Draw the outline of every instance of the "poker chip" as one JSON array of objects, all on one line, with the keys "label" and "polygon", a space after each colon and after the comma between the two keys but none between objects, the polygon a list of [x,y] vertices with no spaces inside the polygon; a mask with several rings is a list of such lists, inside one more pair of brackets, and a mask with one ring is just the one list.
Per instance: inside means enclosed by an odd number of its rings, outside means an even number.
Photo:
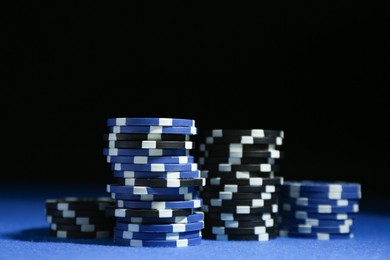
[{"label": "poker chip", "polygon": [[275,176],[275,173],[279,173],[279,159],[283,157],[280,149],[283,143],[284,132],[279,130],[245,129],[216,129],[199,133],[202,138],[198,151],[200,155],[198,160],[201,171],[201,177],[206,179],[205,185],[200,188],[200,195],[203,200],[203,204],[201,208],[205,213],[205,227],[202,231],[202,238],[218,240],[244,240],[267,241],[277,236],[278,232],[276,217],[279,211],[278,199],[281,185],[285,182],[283,176]]},{"label": "poker chip", "polygon": [[294,193],[305,192],[312,192],[335,193],[340,192],[353,193],[361,193],[361,185],[358,183],[336,182],[328,183],[330,182],[325,182],[303,181],[297,182],[291,181],[286,181],[282,187],[282,190]]},{"label": "poker chip", "polygon": [[264,234],[277,231],[275,227],[271,227],[259,226],[240,228],[228,228],[221,226],[214,226],[210,228],[204,228],[203,230],[206,234],[206,232],[217,235],[257,235]]},{"label": "poker chip", "polygon": [[251,221],[227,221],[211,219],[205,219],[206,224],[207,223],[206,227],[210,226],[211,227],[218,226],[222,226],[228,228],[244,228],[260,226],[271,227],[275,226],[276,223],[274,219],[271,218],[269,219],[262,220],[262,219]]},{"label": "poker chip", "polygon": [[201,195],[203,199],[211,199],[216,198],[214,199],[229,200],[233,200],[262,199],[267,199],[276,198],[278,194],[276,193],[261,192],[255,193],[246,193],[223,191],[214,191],[216,190],[208,191],[202,190]]},{"label": "poker chip", "polygon": [[275,185],[254,186],[243,186],[234,184],[216,185],[210,185],[210,184],[206,179],[206,185],[202,189],[202,191],[215,191],[215,190],[231,192],[236,193],[260,193],[264,192],[269,193],[274,193],[278,191],[279,191],[279,187]]},{"label": "poker chip", "polygon": [[59,217],[66,218],[85,217],[93,216],[98,217],[102,217],[106,216],[106,211],[104,210],[62,210],[46,209],[45,212],[47,216]]},{"label": "poker chip", "polygon": [[200,231],[194,230],[196,231],[180,232],[165,233],[155,232],[136,232],[126,231],[115,229],[114,232],[114,236],[117,238],[129,239],[144,240],[160,240],[173,241],[185,239],[197,238],[201,237],[201,235]]},{"label": "poker chip", "polygon": [[203,201],[199,196],[199,189],[205,185],[205,179],[201,177],[197,162],[190,152],[194,147],[194,143],[191,137],[197,135],[197,129],[193,119],[162,118],[111,118],[106,121],[109,131],[104,137],[106,145],[102,152],[111,168],[117,183],[107,184],[107,190],[115,201],[114,206],[108,207],[106,211],[108,215],[115,218],[114,241],[117,245],[141,247],[183,247],[201,244],[201,231],[204,227],[204,213],[200,211]]},{"label": "poker chip", "polygon": [[290,232],[294,232],[306,234],[321,233],[330,233],[341,234],[350,233],[351,231],[351,225],[336,225],[332,226],[330,225],[318,226],[314,226],[307,224],[291,224],[291,223],[287,225],[286,224],[282,224],[281,223],[280,228],[284,230],[288,230]]},{"label": "poker chip", "polygon": [[175,248],[180,247],[184,247],[200,245],[202,240],[202,238],[201,237],[185,239],[171,240],[147,240],[127,239],[115,237],[114,242],[118,245],[124,246],[139,247],[173,247]]},{"label": "poker chip", "polygon": [[212,158],[199,157],[197,162],[201,165],[204,165],[206,161],[210,164],[227,164],[225,163],[232,164],[260,164],[264,163],[269,164],[275,164],[275,162],[276,162],[274,158],[264,157],[266,158],[249,158],[229,157],[219,157],[221,158],[215,157],[216,158],[210,157]]},{"label": "poker chip", "polygon": [[308,238],[321,240],[338,239],[348,239],[354,237],[353,228],[353,221],[359,211],[359,200],[361,197],[361,185],[358,183],[352,183],[337,181],[332,182],[314,181],[286,181],[281,187],[281,194],[279,203],[280,215],[277,220],[280,227],[280,235],[287,237]]},{"label": "poker chip", "polygon": [[303,192],[305,191],[299,192],[288,192],[284,190],[281,190],[281,196],[286,197],[292,198],[296,198],[297,199],[302,197],[306,198],[317,199],[327,199],[331,200],[350,199],[357,200],[361,198],[362,196],[361,192],[309,192]]},{"label": "poker chip", "polygon": [[192,156],[163,156],[159,157],[137,156],[107,156],[107,162],[110,163],[116,163],[137,164],[153,164],[157,163],[168,164],[181,164],[194,163],[194,157]]},{"label": "poker chip", "polygon": [[247,179],[240,179],[232,178],[224,177],[226,178],[220,177],[217,177],[213,178],[208,178],[207,181],[212,185],[226,185],[233,184],[245,186],[253,186],[274,185],[282,185],[283,183],[283,178],[279,177],[271,178],[267,178],[255,177]]},{"label": "poker chip", "polygon": [[203,178],[207,178],[205,179],[212,178],[230,178],[241,179],[262,178],[269,178],[274,176],[276,174],[273,172],[263,172],[243,171],[239,171],[225,172],[213,171],[203,170],[201,171],[200,171],[202,179]]},{"label": "poker chip", "polygon": [[[162,172],[149,172],[129,171],[113,171],[113,173],[114,177],[121,178],[128,178],[147,179],[151,178],[160,179],[180,179],[185,178],[183,179],[192,178],[200,178],[201,176],[200,171],[184,171]],[[203,175],[202,178],[204,178]]]},{"label": "poker chip", "polygon": [[304,233],[295,232],[282,229],[279,231],[279,235],[283,237],[305,238],[308,239],[324,240],[343,239],[350,239],[354,238],[354,233],[336,234],[338,233],[314,233],[310,234]]},{"label": "poker chip", "polygon": [[191,193],[196,191],[198,189],[195,187],[174,187],[176,188],[168,187],[160,187],[138,186],[126,186],[120,185],[108,184],[107,187],[107,192],[122,193],[127,193],[137,195],[173,195],[186,194]]},{"label": "poker chip", "polygon": [[59,238],[107,238],[112,237],[112,231],[115,222],[114,218],[110,217],[107,212],[107,208],[114,206],[114,200],[108,197],[84,198],[86,197],[64,197],[66,198],[52,199],[47,199],[45,202],[45,208],[46,220],[50,225],[50,235]]},{"label": "poker chip", "polygon": [[45,205],[46,209],[60,210],[90,210],[103,211],[107,208],[105,207],[112,205],[113,201],[113,200],[107,197],[95,198],[97,199],[91,198],[83,198],[71,197],[67,197],[63,199],[50,199],[46,200]]},{"label": "poker chip", "polygon": [[75,231],[57,230],[50,230],[49,234],[58,238],[64,238],[73,239],[78,238],[89,239],[98,238],[96,239],[103,238],[111,238],[112,236],[112,231],[103,231],[83,232]]},{"label": "poker chip", "polygon": [[246,241],[268,241],[277,237],[277,233],[269,233],[250,235],[240,235],[228,234],[230,235],[224,234],[212,234],[212,233],[205,230],[202,230],[202,237],[205,239],[221,241],[232,241],[236,240],[241,241],[239,240]]},{"label": "poker chip", "polygon": [[142,201],[134,201],[120,200],[116,200],[116,206],[122,208],[138,208],[163,209],[193,209],[200,208],[202,205],[202,199],[192,199],[194,200],[178,201],[152,201],[148,202]]},{"label": "poker chip", "polygon": [[328,199],[308,198],[302,197],[298,198],[294,198],[282,197],[282,199],[284,203],[288,203],[293,205],[304,206],[313,206],[324,205],[341,206],[345,206],[352,205],[358,203],[358,200],[350,199],[351,200],[345,199],[336,199],[332,200]]},{"label": "poker chip", "polygon": [[168,218],[176,216],[187,216],[192,214],[193,213],[192,209],[140,209],[118,208],[110,208],[108,211],[110,215],[117,217],[145,217],[164,218]]},{"label": "poker chip", "polygon": [[195,125],[195,120],[186,119],[170,118],[111,118],[107,119],[107,126],[134,126],[138,125],[145,126],[181,126],[194,127]]},{"label": "poker chip", "polygon": [[111,166],[112,170],[121,171],[145,171],[158,172],[179,171],[197,171],[198,167],[197,163],[175,164],[165,164],[161,163],[149,164],[129,164],[117,163],[113,163]]},{"label": "poker chip", "polygon": [[104,140],[107,141],[122,141],[120,140],[129,141],[137,141],[141,140],[158,141],[190,141],[192,136],[188,135],[166,134],[124,134],[116,133],[118,134],[111,133],[113,134],[105,134],[104,136]]},{"label": "poker chip", "polygon": [[204,220],[204,213],[201,211],[195,211],[194,213],[187,216],[179,216],[168,218],[164,218],[142,217],[129,217],[127,218],[117,217],[117,220],[123,223],[147,224],[179,224],[188,223],[199,222]]},{"label": "poker chip", "polygon": [[185,149],[128,149],[108,148],[104,148],[103,151],[103,155],[108,156],[187,156],[189,155],[189,151]]},{"label": "poker chip", "polygon": [[183,187],[199,187],[204,185],[205,180],[202,178],[198,178],[176,179],[155,179],[149,178],[149,179],[127,178],[117,178],[117,182],[122,185],[129,186],[139,186],[160,187],[174,188]]},{"label": "poker chip", "polygon": [[282,203],[281,206],[284,211],[301,211],[323,213],[357,213],[359,210],[359,204],[355,203],[351,205],[344,206],[326,205],[315,205],[305,206],[297,205],[286,203]]},{"label": "poker chip", "polygon": [[241,171],[250,171],[267,172],[278,171],[279,169],[278,165],[275,165],[267,163],[261,164],[241,164],[241,165],[225,163],[226,164],[204,164],[202,167],[203,170],[218,171],[222,172]]},{"label": "poker chip", "polygon": [[328,220],[339,220],[354,219],[357,215],[357,213],[317,213],[302,211],[290,211],[292,212],[280,210],[279,212],[280,216],[285,217],[300,219],[308,219],[310,218]]},{"label": "poker chip", "polygon": [[276,145],[274,144],[249,144],[229,143],[226,143],[222,144],[202,144],[198,147],[201,152],[210,151],[218,151],[223,150],[231,152],[235,152],[262,151],[266,151],[276,149]]},{"label": "poker chip", "polygon": [[204,212],[212,212],[216,213],[223,212],[227,213],[244,214],[251,214],[262,213],[266,212],[277,213],[278,211],[278,205],[276,204],[272,204],[268,206],[259,207],[243,206],[225,206],[221,207],[215,206],[204,205],[201,207]]},{"label": "poker chip", "polygon": [[336,220],[320,219],[311,218],[301,219],[286,217],[279,216],[278,218],[278,222],[286,225],[290,225],[294,226],[295,225],[304,224],[314,226],[336,226],[347,225],[352,226],[353,224],[353,219]]},{"label": "poker chip", "polygon": [[260,138],[269,137],[280,137],[284,138],[284,131],[280,130],[257,129],[256,129],[214,129],[206,131],[205,130],[202,134],[203,137],[225,137],[234,136],[232,137],[241,136],[248,136]]},{"label": "poker chip", "polygon": [[179,232],[198,231],[202,230],[204,227],[204,222],[202,221],[180,224],[143,224],[127,223],[123,223],[118,221],[116,224],[116,229],[127,231],[138,232],[173,232]]},{"label": "poker chip", "polygon": [[109,127],[110,131],[110,133],[134,133],[155,134],[173,134],[192,135],[196,135],[197,133],[197,128],[195,127],[188,127],[160,126],[141,126],[137,125],[135,126],[131,125],[133,126],[113,126]]},{"label": "poker chip", "polygon": [[128,193],[117,193],[111,192],[111,197],[114,199],[124,200],[141,201],[175,201],[190,200],[198,198],[198,196],[197,192],[193,192],[181,194],[172,194],[152,195],[148,194],[142,195],[136,195]]},{"label": "poker chip", "polygon": [[258,137],[248,136],[242,135],[244,136],[236,136],[216,137],[211,137],[213,136],[206,137],[205,142],[207,144],[224,144],[228,143],[249,144],[271,144],[282,145],[283,141],[283,138],[279,137]]},{"label": "poker chip", "polygon": [[272,204],[277,204],[278,202],[276,198],[266,199],[259,199],[237,200],[225,200],[213,198],[211,199],[206,199],[205,197],[204,201],[206,205],[208,205],[216,207],[221,207],[242,206],[247,206],[255,208],[256,207],[261,207],[268,206]]},{"label": "poker chip", "polygon": [[108,141],[107,146],[110,148],[126,148],[147,149],[192,149],[193,147],[193,142],[189,141],[153,141],[147,140],[149,141]]},{"label": "poker chip", "polygon": [[82,225],[62,224],[53,223],[50,225],[50,229],[53,230],[77,231],[78,232],[91,232],[104,231],[108,231],[112,229],[112,225],[102,224],[92,224]]},{"label": "poker chip", "polygon": [[102,217],[91,216],[87,217],[82,217],[66,218],[60,217],[46,216],[46,221],[51,224],[65,224],[80,225],[101,224],[103,225],[107,223],[114,223],[114,219],[106,216]]},{"label": "poker chip", "polygon": [[280,151],[276,149],[272,149],[268,150],[246,151],[238,150],[240,151],[222,150],[211,150],[202,151],[202,154],[205,159],[207,158],[211,158],[215,157],[220,158],[222,157],[227,158],[241,158],[239,159],[248,158],[277,158],[275,159],[283,158],[284,154]]},{"label": "poker chip", "polygon": [[[207,214],[206,212],[205,220],[210,219],[226,221],[252,221],[265,220],[272,219],[276,218],[276,214],[267,212],[267,213],[247,214],[238,214],[232,213],[218,212],[216,213],[212,212],[208,212]],[[206,224],[207,226],[207,222],[206,220]]]}]

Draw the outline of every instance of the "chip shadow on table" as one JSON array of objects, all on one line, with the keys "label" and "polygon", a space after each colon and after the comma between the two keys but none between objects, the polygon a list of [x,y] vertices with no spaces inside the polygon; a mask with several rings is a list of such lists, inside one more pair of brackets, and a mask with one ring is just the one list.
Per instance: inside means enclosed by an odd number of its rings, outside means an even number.
[{"label": "chip shadow on table", "polygon": [[6,233],[5,236],[6,238],[16,240],[22,241],[37,242],[41,242],[65,243],[84,244],[103,245],[110,246],[114,245],[113,238],[91,239],[77,239],[57,238],[49,235],[49,230],[46,226],[41,228],[35,228],[25,229],[18,232]]}]

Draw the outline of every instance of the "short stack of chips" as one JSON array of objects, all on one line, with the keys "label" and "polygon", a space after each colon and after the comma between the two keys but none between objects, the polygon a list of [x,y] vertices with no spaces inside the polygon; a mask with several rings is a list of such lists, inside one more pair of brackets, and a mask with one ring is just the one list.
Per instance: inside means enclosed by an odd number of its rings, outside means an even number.
[{"label": "short stack of chips", "polygon": [[274,172],[279,170],[277,161],[281,156],[281,152],[277,149],[282,143],[284,135],[283,131],[255,129],[246,130],[216,129],[204,133],[201,140],[199,161],[202,177],[206,178],[206,184],[200,194],[204,202],[202,208],[205,213],[205,227],[202,231],[203,238],[217,240],[249,240],[266,241],[277,236],[276,215],[278,211],[278,190],[283,181],[283,177],[277,177]]},{"label": "short stack of chips", "polygon": [[88,239],[95,238],[108,238],[112,237],[112,232],[115,222],[114,218],[107,216],[106,211],[107,207],[115,205],[113,199],[107,197],[89,198],[66,197],[61,199],[48,199],[45,203],[46,218],[48,223],[50,223],[50,235],[60,238],[84,238]]},{"label": "short stack of chips", "polygon": [[287,237],[309,238],[321,240],[338,239],[346,239],[353,238],[353,222],[359,210],[359,200],[361,197],[361,185],[357,183],[338,182],[292,181],[286,181],[282,187],[280,199],[280,216],[279,220],[280,226],[280,235]]},{"label": "short stack of chips", "polygon": [[201,244],[201,230],[204,226],[204,214],[200,210],[203,201],[198,195],[199,188],[204,185],[204,179],[200,177],[200,172],[193,156],[188,155],[193,146],[190,136],[198,134],[194,120],[186,119],[162,118],[113,118],[106,121],[111,131],[106,137],[109,146],[103,151],[118,183],[107,185],[107,190],[115,200],[116,206],[111,208],[111,214],[117,219],[114,231],[114,240],[116,244],[126,246],[149,247],[183,247]]}]

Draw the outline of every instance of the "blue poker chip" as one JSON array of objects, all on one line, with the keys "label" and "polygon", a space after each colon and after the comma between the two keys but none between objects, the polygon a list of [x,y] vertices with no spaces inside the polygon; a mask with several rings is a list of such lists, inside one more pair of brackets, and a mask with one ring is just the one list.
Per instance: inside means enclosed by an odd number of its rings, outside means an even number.
[{"label": "blue poker chip", "polygon": [[103,151],[103,155],[108,156],[188,156],[189,154],[189,150],[183,149],[126,149],[108,148],[104,148]]},{"label": "blue poker chip", "polygon": [[173,241],[155,240],[146,240],[126,239],[114,237],[114,242],[118,245],[126,246],[139,247],[183,247],[200,245],[202,240],[202,238],[201,237],[197,238],[185,239],[181,239]]},{"label": "blue poker chip", "polygon": [[352,205],[358,203],[358,200],[354,199],[349,200],[347,199],[338,199],[340,200],[334,199],[336,200],[328,199],[320,199],[304,197],[297,198],[281,197],[280,196],[280,201],[286,203],[293,204],[291,205],[308,206],[326,205],[337,206],[345,206]]},{"label": "blue poker chip", "polygon": [[114,229],[114,236],[118,238],[128,239],[147,240],[157,240],[174,241],[182,239],[188,239],[197,238],[201,237],[201,232],[199,231],[177,232],[168,233],[148,232],[133,232]]},{"label": "blue poker chip", "polygon": [[324,233],[314,233],[308,234],[290,231],[281,229],[280,231],[279,229],[279,235],[283,237],[289,237],[302,238],[306,238],[319,240],[323,240],[342,239],[351,239],[355,236],[354,235],[353,233],[340,234]]},{"label": "blue poker chip", "polygon": [[151,194],[141,195],[136,195],[128,193],[119,193],[111,192],[111,198],[119,200],[127,200],[148,201],[173,201],[190,200],[198,198],[197,192],[191,192],[183,194],[167,194],[155,195]]},{"label": "blue poker chip", "polygon": [[109,118],[107,121],[107,125],[110,126],[133,126],[137,125],[144,126],[180,126],[195,127],[195,120],[188,119],[170,118]]},{"label": "blue poker chip", "polygon": [[135,149],[188,149],[186,150],[193,149],[194,142],[190,141],[164,141],[142,140],[138,140],[136,141],[109,141],[105,144],[110,148],[114,148]]},{"label": "blue poker chip", "polygon": [[186,179],[193,178],[200,178],[200,171],[185,171],[163,172],[156,172],[134,171],[113,171],[114,175],[114,177],[121,178],[130,178],[147,179],[151,178],[162,179],[175,179],[188,178]]},{"label": "blue poker chip", "polygon": [[284,217],[279,217],[277,222],[283,225],[294,225],[305,224],[313,226],[334,226],[347,225],[352,226],[353,224],[353,219],[337,220],[318,219],[312,218],[304,219],[300,219]]},{"label": "blue poker chip", "polygon": [[350,225],[328,226],[314,226],[306,224],[288,225],[283,224],[279,225],[280,229],[286,230],[290,232],[294,232],[306,234],[321,233],[329,233],[344,234],[349,233],[352,231]]},{"label": "blue poker chip", "polygon": [[[194,211],[191,209],[135,209],[121,208],[109,207],[106,211],[106,215],[124,218],[135,217],[141,217],[164,218],[170,218],[178,216],[187,216],[192,215]],[[127,231],[131,231],[133,230],[129,230]]]},{"label": "blue poker chip", "polygon": [[295,198],[306,197],[312,199],[331,199],[335,200],[346,199],[354,199],[356,200],[361,198],[362,196],[363,195],[359,192],[352,192],[348,193],[344,192],[308,192],[304,191],[298,192],[290,192],[285,190],[281,190],[279,194],[283,197]]},{"label": "blue poker chip", "polygon": [[179,232],[198,231],[202,230],[204,227],[204,222],[202,221],[190,223],[178,224],[141,224],[127,223],[123,223],[117,220],[116,225],[116,229],[121,230],[135,232]]},{"label": "blue poker chip", "polygon": [[110,163],[116,163],[137,164],[152,164],[156,163],[171,164],[183,164],[194,163],[194,157],[192,156],[157,156],[153,157],[147,156],[107,156],[107,162]]},{"label": "blue poker chip", "polygon": [[293,211],[289,212],[289,211],[280,210],[278,214],[284,218],[284,217],[300,219],[307,219],[311,218],[320,219],[335,220],[339,220],[354,219],[355,218],[357,214],[355,213],[315,213],[303,211]]},{"label": "blue poker chip", "polygon": [[337,182],[330,182],[308,181],[286,181],[282,187],[282,190],[294,193],[305,192],[311,192],[332,193],[361,193],[361,186],[359,183]]},{"label": "blue poker chip", "polygon": [[281,209],[285,211],[304,211],[308,212],[325,213],[355,213],[359,212],[359,204],[357,203],[351,205],[343,206],[323,205],[303,206],[286,203],[281,203]]},{"label": "blue poker chip", "polygon": [[192,136],[188,135],[167,134],[122,134],[118,133],[116,134],[105,134],[104,136],[104,140],[107,141],[118,141],[125,140],[123,141],[129,140],[127,141],[136,140],[144,140],[165,141],[190,141]]},{"label": "blue poker chip", "polygon": [[165,164],[161,163],[149,164],[129,164],[115,163],[111,166],[112,170],[121,171],[145,171],[158,172],[179,171],[197,171],[198,169],[198,165],[197,163],[177,164]]},{"label": "blue poker chip", "polygon": [[154,187],[138,186],[124,186],[112,184],[108,184],[107,187],[107,192],[120,193],[127,193],[137,195],[174,195],[191,193],[196,191],[196,188],[192,187],[167,188]]},{"label": "blue poker chip", "polygon": [[129,218],[121,217],[117,217],[116,219],[121,222],[123,223],[144,224],[179,224],[192,223],[202,221],[204,220],[204,213],[201,211],[196,211],[192,214],[187,216],[177,216],[169,218],[164,218],[142,217],[127,217]]},{"label": "blue poker chip", "polygon": [[149,202],[143,201],[137,201],[117,200],[116,203],[117,207],[124,208],[130,208],[161,209],[180,209],[189,208],[193,209],[200,208],[202,205],[202,200],[203,199],[199,198],[197,199],[182,201],[153,201]]},{"label": "blue poker chip", "polygon": [[118,184],[128,186],[138,186],[159,187],[168,187],[172,188],[187,187],[199,187],[204,186],[205,181],[206,180],[202,178],[192,179],[194,178],[186,179],[155,179],[151,178],[149,179],[127,178],[118,178],[117,181]]},{"label": "blue poker chip", "polygon": [[195,127],[184,127],[164,126],[113,126],[108,129],[110,129],[110,133],[137,133],[158,134],[173,134],[192,135],[196,135],[197,133],[197,128]]}]

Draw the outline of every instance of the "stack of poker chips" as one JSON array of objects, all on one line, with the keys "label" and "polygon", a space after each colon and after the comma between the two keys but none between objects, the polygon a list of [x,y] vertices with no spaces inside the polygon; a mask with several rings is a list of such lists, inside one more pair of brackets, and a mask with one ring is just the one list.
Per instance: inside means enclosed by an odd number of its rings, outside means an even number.
[{"label": "stack of poker chips", "polygon": [[189,153],[193,147],[193,143],[190,139],[191,135],[197,135],[197,130],[193,120],[185,119],[161,118],[113,118],[106,121],[111,131],[106,137],[108,148],[104,149],[104,154],[111,166],[118,183],[107,185],[107,190],[115,201],[115,206],[110,209],[112,214],[117,219],[114,231],[114,240],[117,245],[145,247],[183,247],[201,244],[201,230],[204,226],[204,214],[200,210],[203,201],[198,195],[199,188],[204,185],[204,179],[200,177],[198,165]]},{"label": "stack of poker chips", "polygon": [[60,238],[107,238],[112,237],[112,232],[115,221],[113,217],[107,217],[106,210],[109,206],[113,206],[114,202],[111,198],[106,197],[90,198],[66,197],[61,199],[48,199],[45,203],[46,219],[49,224],[50,222],[50,235]]},{"label": "stack of poker chips", "polygon": [[337,182],[294,181],[286,181],[281,189],[280,202],[280,216],[279,220],[280,226],[280,235],[287,237],[309,238],[321,240],[338,239],[346,239],[353,238],[353,222],[359,210],[359,200],[361,197],[361,185],[357,183]]},{"label": "stack of poker chips", "polygon": [[281,152],[277,149],[282,143],[284,135],[283,131],[254,129],[250,130],[240,130],[224,129],[205,132],[199,148],[201,156],[199,161],[202,177],[206,178],[206,184],[200,194],[204,201],[202,208],[205,213],[205,227],[202,231],[203,238],[218,240],[249,240],[266,241],[277,236],[276,215],[278,211],[278,190],[283,181],[283,177],[275,176],[274,172],[278,170],[277,160],[281,157]]}]

